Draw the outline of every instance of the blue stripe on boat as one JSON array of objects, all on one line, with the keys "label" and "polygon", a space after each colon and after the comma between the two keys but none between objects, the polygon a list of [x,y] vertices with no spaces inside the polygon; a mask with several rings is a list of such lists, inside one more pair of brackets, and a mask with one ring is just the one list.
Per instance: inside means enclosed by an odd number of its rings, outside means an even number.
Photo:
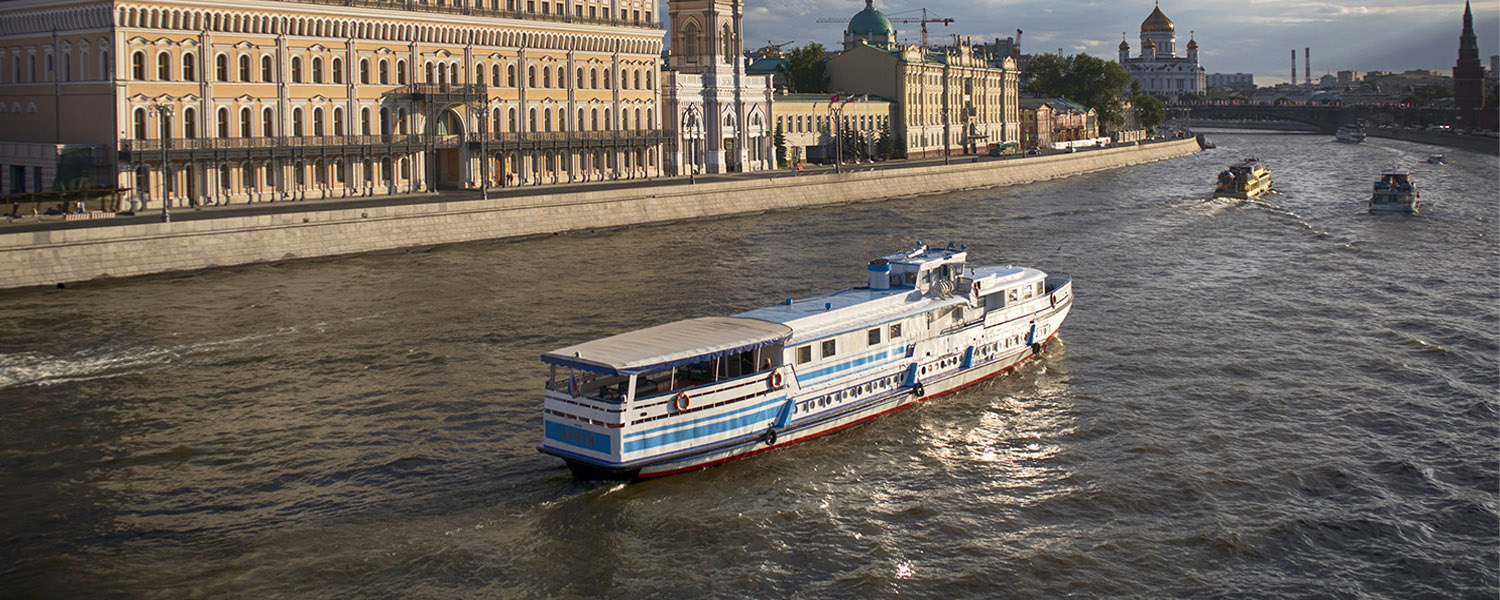
[{"label": "blue stripe on boat", "polygon": [[623,449],[624,454],[717,434],[751,425],[774,417],[781,409],[779,402],[755,412],[712,423],[700,424],[681,430],[625,443]]},{"label": "blue stripe on boat", "polygon": [[545,437],[561,443],[606,454],[610,453],[610,436],[602,433],[587,431],[547,420],[545,424]]},{"label": "blue stripe on boat", "polygon": [[[863,366],[870,363],[889,359],[893,355],[889,349],[880,353],[870,355],[809,372],[805,374],[799,374],[797,378],[799,385],[805,385],[815,380]],[[902,356],[904,357],[904,350]]]},{"label": "blue stripe on boat", "polygon": [[622,439],[628,439],[648,436],[669,430],[695,426],[705,422],[736,416],[745,412],[758,410],[770,405],[777,404],[785,400],[787,396],[779,396],[772,399],[765,400],[758,404],[739,408],[731,412],[721,413],[705,416],[692,420],[666,424],[655,428],[632,432],[625,434]]}]

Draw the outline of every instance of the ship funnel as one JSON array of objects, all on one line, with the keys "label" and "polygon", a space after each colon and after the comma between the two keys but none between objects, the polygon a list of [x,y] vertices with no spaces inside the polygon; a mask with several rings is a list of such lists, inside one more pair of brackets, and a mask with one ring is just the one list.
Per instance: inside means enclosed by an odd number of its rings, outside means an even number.
[{"label": "ship funnel", "polygon": [[891,267],[888,259],[884,258],[879,258],[870,262],[868,267],[869,275],[869,288],[873,290],[885,290],[890,288],[890,277]]}]

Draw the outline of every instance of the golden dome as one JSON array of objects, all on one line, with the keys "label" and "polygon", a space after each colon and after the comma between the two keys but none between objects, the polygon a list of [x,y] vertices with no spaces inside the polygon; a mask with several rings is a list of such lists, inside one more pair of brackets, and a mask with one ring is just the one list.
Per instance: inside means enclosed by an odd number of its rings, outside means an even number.
[{"label": "golden dome", "polygon": [[1145,49],[1151,49],[1155,47],[1154,41],[1148,38],[1144,42],[1142,47]]},{"label": "golden dome", "polygon": [[1190,39],[1186,47],[1190,50],[1195,49],[1199,47],[1195,40]]},{"label": "golden dome", "polygon": [[1127,41],[1123,40],[1122,41],[1121,43],[1118,47],[1119,50],[1128,50],[1131,48],[1130,47]]},{"label": "golden dome", "polygon": [[1160,32],[1175,32],[1175,24],[1160,10],[1159,3],[1141,26],[1141,33]]}]

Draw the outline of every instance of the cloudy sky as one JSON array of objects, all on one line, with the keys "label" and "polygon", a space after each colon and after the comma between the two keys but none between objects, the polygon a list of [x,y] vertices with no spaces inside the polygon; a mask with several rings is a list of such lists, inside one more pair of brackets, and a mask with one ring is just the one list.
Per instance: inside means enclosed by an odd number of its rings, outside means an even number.
[{"label": "cloudy sky", "polygon": [[[1180,54],[1191,30],[1200,44],[1200,61],[1208,72],[1250,72],[1262,86],[1287,81],[1290,73],[1290,49],[1298,50],[1298,77],[1303,73],[1302,48],[1312,48],[1313,77],[1340,70],[1381,70],[1436,69],[1450,72],[1456,61],[1464,2],[1433,0],[1162,0],[1162,10],[1176,24]],[[1049,52],[1084,53],[1114,59],[1122,32],[1127,33],[1134,54],[1139,52],[1139,24],[1152,12],[1152,0],[876,0],[875,7],[891,17],[916,17],[925,6],[931,15],[956,19],[950,26],[928,25],[933,43],[952,40],[948,33],[978,38],[1013,37],[1016,29],[1023,29],[1022,46],[1025,53]],[[832,49],[841,46],[843,24],[815,23],[818,17],[848,18],[863,8],[865,0],[745,0],[746,48],[792,40],[799,46],[812,40]],[[1496,53],[1500,29],[1500,1],[1482,0],[1473,5],[1482,63]],[[903,43],[917,43],[921,37],[918,24],[896,24]]]}]

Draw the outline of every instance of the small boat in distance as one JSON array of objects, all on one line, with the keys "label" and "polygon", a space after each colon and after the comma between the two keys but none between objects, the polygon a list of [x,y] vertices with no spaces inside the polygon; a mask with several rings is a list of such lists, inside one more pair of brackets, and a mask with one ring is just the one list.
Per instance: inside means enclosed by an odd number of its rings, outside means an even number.
[{"label": "small boat in distance", "polygon": [[1340,127],[1336,132],[1335,137],[1337,142],[1358,144],[1366,140],[1366,134],[1363,127],[1357,124],[1347,124]]},{"label": "small boat in distance", "polygon": [[1447,164],[1446,157],[1442,154],[1435,154],[1437,155],[1432,155],[1427,158],[1426,162],[1430,164],[1445,165]]},{"label": "small boat in distance", "polygon": [[663,324],[565,347],[540,356],[552,368],[544,390],[542,452],[562,458],[580,479],[636,479],[694,470],[822,436],[911,405],[991,378],[1040,353],[1066,319],[1073,302],[1070,276],[1016,266],[967,267],[967,252],[960,247],[930,248],[918,243],[917,248],[870,261],[866,284],[724,317],[701,317]]},{"label": "small boat in distance", "polygon": [[1373,213],[1378,212],[1394,212],[1414,214],[1418,211],[1419,194],[1410,178],[1409,170],[1393,167],[1382,171],[1380,179],[1375,182],[1373,192],[1369,202],[1369,211]]},{"label": "small boat in distance", "polygon": [[1248,199],[1257,197],[1269,191],[1272,183],[1269,170],[1261,160],[1252,157],[1231,166],[1219,174],[1216,189],[1214,193],[1215,197]]}]

